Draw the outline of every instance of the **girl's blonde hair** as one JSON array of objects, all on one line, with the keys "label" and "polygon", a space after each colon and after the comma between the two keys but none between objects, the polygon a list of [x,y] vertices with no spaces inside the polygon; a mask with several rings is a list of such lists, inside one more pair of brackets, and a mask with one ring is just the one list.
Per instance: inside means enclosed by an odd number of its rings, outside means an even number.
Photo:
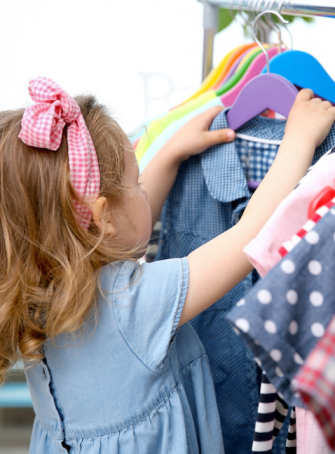
[{"label": "girl's blonde hair", "polygon": [[[4,380],[8,369],[21,357],[29,362],[43,359],[43,345],[47,338],[53,338],[62,333],[75,331],[82,327],[89,314],[95,312],[98,270],[102,265],[121,259],[133,259],[136,255],[135,251],[121,250],[112,238],[106,236],[93,225],[87,230],[81,227],[76,215],[74,200],[80,201],[80,197],[72,187],[69,170],[65,127],[61,146],[56,152],[27,146],[18,137],[21,127],[23,110],[0,112],[0,385]],[[125,134],[117,123],[111,117],[104,106],[99,105],[92,96],[75,98],[80,107],[97,152],[101,178],[101,196],[105,196],[111,203],[118,203],[122,200],[123,188]]]}]

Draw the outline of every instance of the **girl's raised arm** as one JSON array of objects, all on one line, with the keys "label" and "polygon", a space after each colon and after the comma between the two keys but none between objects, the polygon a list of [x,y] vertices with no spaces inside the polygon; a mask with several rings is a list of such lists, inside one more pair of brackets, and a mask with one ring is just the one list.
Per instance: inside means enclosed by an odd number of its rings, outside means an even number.
[{"label": "girl's raised arm", "polygon": [[[188,321],[213,304],[228,292],[252,270],[252,266],[243,251],[244,247],[254,238],[273,213],[281,201],[290,193],[305,174],[312,160],[316,147],[322,143],[328,134],[335,120],[335,108],[327,101],[316,98],[311,90],[305,89],[299,93],[289,115],[283,140],[273,164],[249,203],[240,221],[235,226],[193,252],[188,257],[190,272],[190,279],[188,293],[180,321],[180,325]],[[175,180],[180,162],[193,155],[198,154],[214,144],[234,140],[235,134],[230,130],[207,131],[213,119],[222,109],[215,107],[193,119],[177,132],[151,161],[141,176],[142,186],[148,193],[148,197],[152,212],[154,224],[158,217],[165,200]]]},{"label": "girl's raised arm", "polygon": [[257,190],[251,199],[240,221],[232,228],[193,252],[188,256],[190,271],[190,280],[188,293],[180,321],[180,325],[188,321],[213,304],[228,292],[252,270],[252,266],[242,250],[257,234],[273,213],[281,201],[293,190],[310,166],[316,147],[322,143],[328,134],[335,120],[335,108],[329,102],[316,98],[310,90],[302,90],[298,95],[288,118],[284,137],[274,162]]}]

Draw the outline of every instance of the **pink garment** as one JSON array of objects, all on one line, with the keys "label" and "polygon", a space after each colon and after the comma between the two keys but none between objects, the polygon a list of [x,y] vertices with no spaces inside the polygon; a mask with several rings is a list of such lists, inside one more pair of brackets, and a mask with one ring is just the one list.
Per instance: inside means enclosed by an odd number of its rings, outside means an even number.
[{"label": "pink garment", "polygon": [[[307,173],[302,179],[297,187],[277,208],[275,212],[254,240],[245,247],[244,251],[253,265],[262,277],[266,275],[282,258],[279,251],[283,244],[291,240],[302,227],[308,231],[314,227],[315,222],[309,221],[307,216],[309,203],[326,185],[333,186],[335,175],[335,153],[330,152],[322,157]],[[313,413],[301,408],[296,408],[297,454],[331,454],[331,451]]]},{"label": "pink garment", "polygon": [[335,376],[334,372],[335,362],[335,315],[328,326],[324,335],[319,341],[308,357],[304,365],[301,367],[292,384],[294,390],[300,393],[302,399],[315,416],[331,449],[335,449]]},{"label": "pink garment", "polygon": [[[26,145],[33,147],[56,151],[61,143],[64,128],[67,124],[67,140],[71,181],[76,191],[88,201],[95,201],[100,191],[100,175],[97,157],[93,142],[77,102],[53,81],[45,77],[40,77],[29,82],[29,92],[34,104],[25,110],[22,120],[22,125],[19,137]],[[76,206],[80,221],[84,227],[88,227],[93,214],[86,206]]]},{"label": "pink garment", "polygon": [[[244,251],[255,268],[263,278],[282,258],[279,252],[280,247],[302,228],[303,225],[308,228],[308,223],[305,225],[308,220],[307,216],[309,203],[318,193],[322,189],[328,185],[334,187],[335,171],[335,153],[328,153],[321,158],[307,173],[301,180],[296,189],[292,191],[290,195],[283,200],[269,220],[256,237],[244,249]],[[315,225],[311,222],[311,228]]]},{"label": "pink garment", "polygon": [[307,410],[300,408],[296,408],[296,416],[297,454],[332,454],[333,452],[328,446],[322,431],[313,413]]}]

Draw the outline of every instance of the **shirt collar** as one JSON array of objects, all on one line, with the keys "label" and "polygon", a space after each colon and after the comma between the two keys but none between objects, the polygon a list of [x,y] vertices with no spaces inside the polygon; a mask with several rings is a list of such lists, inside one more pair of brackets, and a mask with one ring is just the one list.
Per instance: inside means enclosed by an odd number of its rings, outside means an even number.
[{"label": "shirt collar", "polygon": [[[219,144],[211,147],[199,156],[200,158],[206,184],[209,192],[213,198],[221,202],[231,202],[240,198],[246,197],[250,198],[250,193],[247,182],[238,153],[238,141],[241,139],[237,139],[229,143]],[[286,121],[257,116],[237,130],[237,132],[256,138],[271,140],[282,140],[284,133]],[[229,107],[215,117],[209,130],[217,130],[223,128],[229,128],[226,116]]]}]

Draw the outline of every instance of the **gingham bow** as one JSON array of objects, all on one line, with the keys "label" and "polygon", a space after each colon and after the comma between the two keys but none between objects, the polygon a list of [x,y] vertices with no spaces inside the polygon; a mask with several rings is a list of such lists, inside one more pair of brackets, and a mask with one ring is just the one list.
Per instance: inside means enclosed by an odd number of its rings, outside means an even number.
[{"label": "gingham bow", "polygon": [[[43,76],[29,82],[29,92],[34,104],[25,110],[22,120],[22,126],[19,137],[26,145],[56,151],[61,143],[64,125],[68,125],[67,132],[68,151],[71,180],[76,191],[90,201],[98,196],[100,188],[100,175],[96,152],[90,135],[79,107],[75,100],[53,81]],[[84,206],[76,204],[80,222],[84,227],[88,228],[93,213]]]}]

